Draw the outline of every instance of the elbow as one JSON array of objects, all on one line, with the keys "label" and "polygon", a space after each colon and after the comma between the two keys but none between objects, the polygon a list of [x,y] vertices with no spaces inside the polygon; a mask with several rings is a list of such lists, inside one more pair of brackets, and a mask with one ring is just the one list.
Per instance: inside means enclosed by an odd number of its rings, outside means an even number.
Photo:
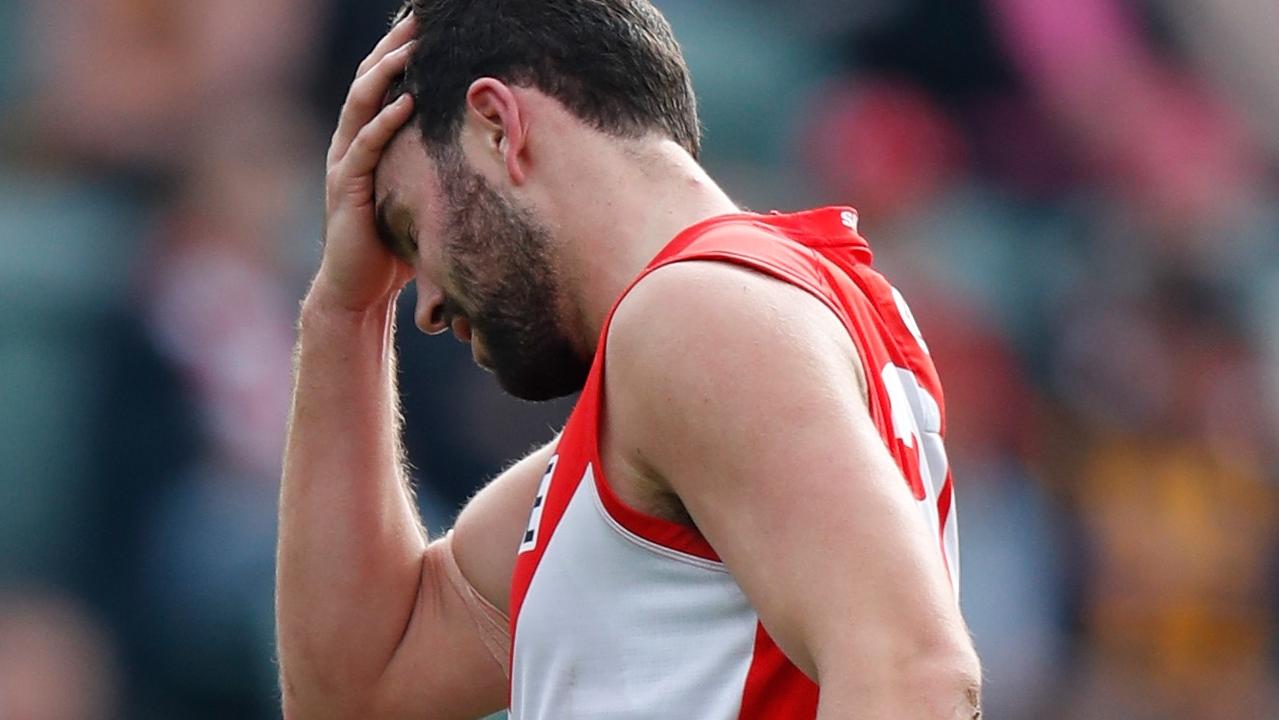
[{"label": "elbow", "polygon": [[948,720],[973,720],[980,717],[981,671],[979,659],[967,632],[959,624],[914,634],[905,634],[896,649],[894,665],[897,682],[889,684],[894,694],[889,704],[900,709],[903,717],[944,718]]},{"label": "elbow", "polygon": [[923,713],[918,717],[943,718],[950,720],[976,720],[981,717],[981,671],[978,657],[970,642],[962,645],[938,648],[913,658],[905,667],[902,677],[911,686],[900,688],[904,702],[916,705]]},{"label": "elbow", "polygon": [[860,652],[847,655],[845,663],[828,663],[826,672],[819,667],[819,684],[821,688],[820,718],[852,717],[887,718],[912,717],[951,720],[975,720],[981,717],[981,670],[977,655],[966,635],[961,638],[933,639],[923,642],[898,642],[879,645],[876,652],[862,645]]}]

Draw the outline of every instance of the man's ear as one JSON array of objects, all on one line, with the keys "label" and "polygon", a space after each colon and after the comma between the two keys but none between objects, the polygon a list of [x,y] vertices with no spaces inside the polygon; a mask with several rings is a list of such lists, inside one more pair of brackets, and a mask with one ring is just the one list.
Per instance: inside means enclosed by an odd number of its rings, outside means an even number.
[{"label": "man's ear", "polygon": [[526,182],[525,154],[526,131],[522,109],[514,92],[504,83],[494,78],[486,77],[475,80],[467,91],[466,100],[468,112],[479,122],[484,139],[484,151],[495,153],[504,166],[512,182],[517,185]]}]

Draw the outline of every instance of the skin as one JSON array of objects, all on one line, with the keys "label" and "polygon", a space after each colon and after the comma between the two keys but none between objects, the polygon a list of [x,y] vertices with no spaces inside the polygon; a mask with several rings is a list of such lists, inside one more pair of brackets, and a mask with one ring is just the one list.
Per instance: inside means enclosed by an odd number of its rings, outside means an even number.
[{"label": "skin", "polygon": [[[553,335],[576,361],[592,358],[605,315],[628,281],[683,227],[738,209],[685,151],[663,137],[618,138],[595,131],[542,93],[481,77],[470,87],[459,146],[464,167],[498,198],[459,203],[456,172],[429,159],[416,132],[402,129],[412,115],[411,99],[382,104],[387,87],[404,66],[412,20],[395,27],[360,66],[328,154],[325,256],[302,308],[295,388],[282,487],[276,607],[284,708],[288,718],[402,717],[475,718],[504,706],[507,684],[440,568],[447,542],[468,582],[505,612],[515,551],[554,441],[504,471],[465,507],[450,538],[429,543],[411,502],[402,465],[391,337],[394,298],[410,279],[418,284],[417,326],[429,333],[452,329],[506,385],[513,366],[495,336],[512,330],[481,318],[501,302],[502,258],[477,258],[459,247],[458,213],[486,209],[470,233],[496,229],[531,243],[549,304],[523,309],[519,322]],[[822,686],[820,718],[974,718],[979,669],[938,555],[917,517],[907,487],[867,415],[858,356],[841,326],[819,302],[789,286],[726,265],[686,262],[653,273],[623,301],[610,329],[602,458],[605,474],[621,497],[640,510],[695,524],[719,552],[784,652]],[[796,502],[795,478],[804,478],[804,502]]]},{"label": "skin", "polygon": [[[558,311],[565,306],[551,230],[529,208],[494,189],[485,178],[470,170],[460,157],[448,157],[435,172],[442,195],[440,234],[423,247],[434,256],[430,264],[450,289],[439,302],[429,305],[421,322],[429,332],[440,324],[453,327],[458,338],[472,344],[476,361],[493,372],[501,386],[512,395],[529,400],[544,400],[571,394],[581,387],[589,370],[591,357],[579,350],[569,336]],[[410,141],[414,134],[403,132],[404,142],[394,143],[378,173],[384,178],[376,207],[381,239],[409,264],[417,263],[419,233],[413,218],[421,216],[413,193],[400,191],[396,181],[421,175],[423,155],[420,143]]]}]

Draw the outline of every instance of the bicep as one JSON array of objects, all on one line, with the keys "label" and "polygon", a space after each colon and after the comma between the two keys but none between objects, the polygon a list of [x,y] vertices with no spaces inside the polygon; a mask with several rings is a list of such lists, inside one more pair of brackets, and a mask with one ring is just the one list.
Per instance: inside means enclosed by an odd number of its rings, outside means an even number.
[{"label": "bicep", "polygon": [[532,453],[497,477],[476,495],[461,512],[451,534],[430,544],[423,558],[420,586],[412,619],[383,679],[380,697],[383,701],[378,716],[453,719],[479,718],[505,706],[508,690],[507,661],[511,647],[506,620],[510,580],[519,543],[536,488],[553,448],[553,442]]}]

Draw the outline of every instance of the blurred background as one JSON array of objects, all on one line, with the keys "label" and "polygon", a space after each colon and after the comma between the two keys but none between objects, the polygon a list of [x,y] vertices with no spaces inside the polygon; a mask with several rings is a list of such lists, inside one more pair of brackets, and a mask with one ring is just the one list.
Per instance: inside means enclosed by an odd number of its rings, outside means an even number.
[{"label": "blurred background", "polygon": [[[1257,0],[661,0],[693,68],[706,130],[705,164],[738,200],[757,211],[835,203],[856,205],[880,266],[910,300],[942,374],[950,413],[948,445],[958,489],[964,609],[985,664],[987,717],[1014,720],[1279,718],[1276,629],[1279,589],[1279,3]],[[353,69],[381,33],[396,0],[0,0],[0,719],[11,720],[278,718],[272,611],[275,508],[297,304],[319,257],[324,148]],[[559,426],[569,404],[525,405],[502,397],[460,344],[417,334],[406,298],[400,339],[407,434],[425,518],[438,534],[477,485]]]}]

